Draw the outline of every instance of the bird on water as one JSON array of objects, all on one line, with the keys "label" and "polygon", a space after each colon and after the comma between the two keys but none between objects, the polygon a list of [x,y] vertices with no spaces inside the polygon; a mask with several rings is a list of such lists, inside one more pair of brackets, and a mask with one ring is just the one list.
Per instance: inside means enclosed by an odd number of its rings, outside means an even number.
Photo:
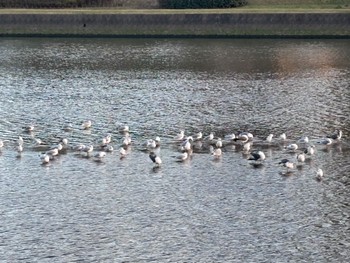
[{"label": "bird on water", "polygon": [[266,158],[265,154],[261,151],[256,151],[258,152],[252,152],[250,158],[249,156],[248,160],[260,161],[264,161]]},{"label": "bird on water", "polygon": [[149,156],[152,161],[152,162],[156,164],[156,166],[160,166],[162,163],[162,161],[160,157],[158,156],[153,152],[152,151],[149,155]]},{"label": "bird on water", "polygon": [[294,163],[290,161],[287,159],[283,159],[277,164],[280,164],[285,167],[287,168],[287,172],[290,170],[288,169],[293,169],[294,167]]}]

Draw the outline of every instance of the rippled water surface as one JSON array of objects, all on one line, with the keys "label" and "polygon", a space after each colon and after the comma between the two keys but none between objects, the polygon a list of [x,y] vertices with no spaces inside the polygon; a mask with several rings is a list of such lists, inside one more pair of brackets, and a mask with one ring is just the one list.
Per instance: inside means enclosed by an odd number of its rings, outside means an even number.
[{"label": "rippled water surface", "polygon": [[[1,39],[0,45],[0,137],[5,144],[0,153],[0,259],[5,262],[276,262],[350,262],[350,197],[349,183],[350,161],[350,40],[187,40],[59,39]],[[187,135],[194,135],[201,130],[205,136],[212,132],[223,139],[226,134],[248,131],[254,134],[252,150],[263,150],[267,159],[260,165],[252,165],[240,144],[224,142],[222,158],[213,159],[207,142],[197,143],[190,159],[183,162],[174,161],[180,150],[172,139],[182,129]],[[283,146],[298,140],[302,136],[308,136],[311,144],[316,145],[316,153],[303,164],[288,172],[277,163],[285,157],[295,162],[295,153],[287,153]],[[97,162],[69,149],[79,143],[94,145],[97,152],[99,142],[107,133],[112,135],[111,145],[117,150],[107,154],[103,162]],[[46,165],[41,165],[39,154],[46,149],[37,149],[32,142],[38,137],[50,146],[57,144],[62,137],[69,140],[68,149]],[[156,169],[142,143],[157,136],[161,137],[161,146],[156,151],[164,163]],[[118,157],[123,135],[117,129],[122,125],[129,125],[132,143],[124,160]],[[336,129],[344,131],[342,139],[327,147],[318,145],[317,141]],[[24,151],[19,155],[15,148],[18,135],[24,137]],[[84,120],[92,120],[91,130],[82,130],[81,125]],[[315,178],[318,167],[324,170],[324,179],[318,182]],[[33,133],[26,133],[22,128],[30,124],[36,125]],[[277,137],[286,132],[289,141],[282,143]],[[263,141],[271,133],[275,134],[271,144]],[[63,127],[71,122],[73,131],[64,131]]]}]

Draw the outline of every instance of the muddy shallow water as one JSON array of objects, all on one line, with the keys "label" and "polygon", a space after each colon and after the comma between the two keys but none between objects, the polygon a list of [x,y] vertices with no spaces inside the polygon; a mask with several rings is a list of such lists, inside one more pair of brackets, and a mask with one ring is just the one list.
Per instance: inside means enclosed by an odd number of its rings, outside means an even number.
[{"label": "muddy shallow water", "polygon": [[[0,153],[0,255],[5,262],[32,261],[49,262],[151,262],[344,262],[350,260],[350,211],[349,206],[350,136],[350,49],[348,40],[207,40],[63,39],[4,39],[0,39],[0,137],[5,144]],[[175,162],[180,147],[172,139],[182,129],[186,135],[194,135],[200,131],[206,136],[213,132],[216,138],[246,130],[254,134],[252,150],[263,150],[267,159],[260,165],[252,165],[240,144],[224,141],[222,158],[214,159],[206,141],[196,145],[192,156],[184,162]],[[287,152],[284,147],[307,135],[317,151],[306,162],[288,172],[277,163],[285,158],[295,161],[295,153]],[[105,134],[112,134],[112,145],[116,150],[99,162],[75,152],[70,148],[80,143],[97,146]],[[40,152],[47,149],[33,147],[34,138],[39,138],[50,146],[57,144],[61,138],[69,139],[68,149],[46,165],[41,165]],[[160,168],[154,166],[142,144],[157,136],[161,137],[161,146],[157,151],[163,162]],[[119,159],[119,149],[124,135],[117,130],[122,125],[129,125],[132,143],[125,158]],[[316,143],[336,129],[344,131],[341,140],[327,147]],[[18,135],[24,138],[24,151],[19,155],[15,150]],[[324,179],[318,182],[315,178],[318,167],[324,170]],[[83,130],[81,125],[84,120],[92,120],[92,129]],[[32,123],[36,129],[30,133],[24,132],[23,127]],[[281,133],[287,133],[287,142],[277,140]],[[272,143],[266,143],[265,139],[270,133],[274,134]],[[63,127],[70,123],[74,129],[66,132]],[[299,144],[299,150],[307,145]]]}]

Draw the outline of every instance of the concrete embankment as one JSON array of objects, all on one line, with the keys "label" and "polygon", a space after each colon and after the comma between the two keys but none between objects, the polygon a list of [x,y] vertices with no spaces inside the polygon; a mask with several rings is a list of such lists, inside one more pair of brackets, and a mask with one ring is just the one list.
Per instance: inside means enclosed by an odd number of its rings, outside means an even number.
[{"label": "concrete embankment", "polygon": [[0,14],[0,36],[64,36],[109,37],[222,37],[335,37],[350,38],[350,13],[273,13],[269,14],[263,13],[227,13],[225,14]]}]

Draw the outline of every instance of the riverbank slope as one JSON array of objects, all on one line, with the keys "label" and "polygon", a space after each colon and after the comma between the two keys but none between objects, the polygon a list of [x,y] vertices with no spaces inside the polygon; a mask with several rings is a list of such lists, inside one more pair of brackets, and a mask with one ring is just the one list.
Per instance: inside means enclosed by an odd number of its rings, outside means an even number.
[{"label": "riverbank slope", "polygon": [[86,37],[331,37],[350,38],[350,9],[307,9],[289,8],[288,10],[276,8],[272,9],[248,7],[250,8],[192,10],[134,9],[0,9],[0,36],[63,36]]}]

